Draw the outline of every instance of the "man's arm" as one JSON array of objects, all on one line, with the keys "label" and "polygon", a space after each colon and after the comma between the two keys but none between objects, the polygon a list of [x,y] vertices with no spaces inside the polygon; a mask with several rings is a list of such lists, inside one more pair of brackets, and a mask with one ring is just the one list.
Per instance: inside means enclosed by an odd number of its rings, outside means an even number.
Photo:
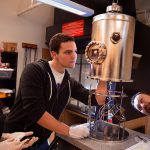
[{"label": "man's arm", "polygon": [[[107,94],[107,81],[99,81],[96,91],[96,93]],[[95,95],[96,99],[98,104],[101,105],[105,104],[106,97],[104,96],[99,95]]]},{"label": "man's arm", "polygon": [[[78,100],[83,103],[87,105],[88,105],[88,102],[89,90],[84,87],[83,85],[72,78],[71,79],[71,97]],[[99,81],[96,91],[95,89],[93,90],[97,93],[100,93],[107,94],[107,82],[105,81]],[[99,105],[103,105],[105,102],[106,97],[102,96],[95,96],[93,93],[91,99],[93,100],[91,101],[92,105],[97,105],[97,102]]]},{"label": "man's arm", "polygon": [[83,137],[88,137],[89,135],[89,128],[87,126],[79,125],[71,127],[70,127],[63,123],[57,120],[51,115],[47,112],[45,112],[42,117],[41,117],[37,123],[45,128],[47,128],[47,129],[63,135],[78,139],[85,138]]},{"label": "man's arm", "polygon": [[47,129],[63,135],[68,136],[69,136],[69,126],[68,126],[65,124],[55,119],[52,115],[47,112],[46,111],[38,121],[37,123],[43,127]]}]

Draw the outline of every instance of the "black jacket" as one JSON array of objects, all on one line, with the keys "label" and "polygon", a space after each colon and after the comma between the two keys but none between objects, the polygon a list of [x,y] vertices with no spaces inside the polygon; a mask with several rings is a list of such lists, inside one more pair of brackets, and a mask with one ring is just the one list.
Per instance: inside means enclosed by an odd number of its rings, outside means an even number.
[{"label": "black jacket", "polygon": [[5,118],[2,112],[1,107],[0,110],[0,138],[1,138],[3,131],[4,122],[4,118]]},{"label": "black jacket", "polygon": [[36,123],[42,116],[46,110],[48,112],[52,115],[57,119],[58,119],[68,103],[69,97],[72,97],[86,104],[87,104],[88,99],[89,91],[86,89],[79,83],[70,77],[67,71],[65,71],[65,73],[64,78],[60,87],[58,91],[57,88],[55,80],[51,70],[47,61],[43,60],[38,61],[27,65],[22,74],[19,88],[15,103],[12,109],[5,122],[5,129],[4,127],[5,132],[26,131],[34,131],[34,135],[39,137],[41,142],[49,137],[51,133],[52,132],[42,127]]}]

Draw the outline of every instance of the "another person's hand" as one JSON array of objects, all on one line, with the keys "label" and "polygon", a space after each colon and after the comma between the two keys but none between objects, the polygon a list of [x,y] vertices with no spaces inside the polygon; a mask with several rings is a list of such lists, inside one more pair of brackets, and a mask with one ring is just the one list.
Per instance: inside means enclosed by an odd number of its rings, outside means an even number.
[{"label": "another person's hand", "polygon": [[[8,144],[8,148],[10,145],[15,146],[13,147],[17,149],[16,150],[18,150],[17,148],[21,145],[21,148],[19,149],[23,149],[31,146],[38,140],[38,137],[33,137],[30,139],[26,136],[30,136],[33,135],[33,132],[16,132],[12,133],[4,133],[3,135],[3,139],[8,139],[2,142],[5,142],[1,144],[4,146],[6,144]],[[22,138],[26,137],[28,138],[24,139],[26,140],[20,141]],[[16,149],[11,149],[14,150]]]},{"label": "another person's hand", "polygon": [[89,136],[90,132],[88,127],[83,125],[78,125],[76,126],[70,127],[69,132],[69,136],[72,138],[79,139],[84,138]]},{"label": "another person's hand", "polygon": [[140,93],[138,94],[132,99],[132,103],[134,107],[142,113],[147,114],[145,115],[150,115],[150,95],[144,93]]},{"label": "another person's hand", "polygon": [[29,136],[33,135],[33,132],[15,132],[13,133],[4,133],[4,137],[2,138],[7,139],[15,139],[20,141],[23,137]]},{"label": "another person's hand", "polygon": [[33,145],[38,139],[38,137],[32,137],[30,140],[26,139],[26,142],[22,145],[22,149],[27,148]]},{"label": "another person's hand", "polygon": [[22,141],[22,142],[14,140],[15,139],[10,139],[0,142],[0,150],[20,150],[24,147],[22,146],[28,141],[26,140]]}]

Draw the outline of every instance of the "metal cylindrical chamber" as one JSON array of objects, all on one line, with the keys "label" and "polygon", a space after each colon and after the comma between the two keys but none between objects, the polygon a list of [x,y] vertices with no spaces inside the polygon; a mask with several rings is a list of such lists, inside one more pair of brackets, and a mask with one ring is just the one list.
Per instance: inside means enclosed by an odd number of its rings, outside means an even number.
[{"label": "metal cylindrical chamber", "polygon": [[90,76],[91,78],[100,79],[105,81],[124,82],[130,82],[131,80],[132,61],[133,53],[134,36],[135,26],[135,21],[134,17],[127,15],[119,13],[108,12],[108,13],[98,15],[93,18],[92,33],[92,40],[88,45],[85,52],[85,55],[88,62],[91,63],[91,69]]}]

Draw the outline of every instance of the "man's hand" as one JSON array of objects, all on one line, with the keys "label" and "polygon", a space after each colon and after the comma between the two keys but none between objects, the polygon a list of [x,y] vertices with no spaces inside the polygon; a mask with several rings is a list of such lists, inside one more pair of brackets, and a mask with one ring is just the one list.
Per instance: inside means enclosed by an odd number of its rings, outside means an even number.
[{"label": "man's hand", "polygon": [[83,125],[76,125],[78,126],[70,127],[69,132],[69,136],[72,138],[79,139],[83,138],[88,137],[90,133],[89,128]]},{"label": "man's hand", "polygon": [[[107,82],[105,81],[99,81],[97,88],[95,92],[98,94],[99,93],[103,94],[107,94]],[[105,104],[106,97],[101,95],[95,95],[96,99],[98,104],[101,105]]]}]

